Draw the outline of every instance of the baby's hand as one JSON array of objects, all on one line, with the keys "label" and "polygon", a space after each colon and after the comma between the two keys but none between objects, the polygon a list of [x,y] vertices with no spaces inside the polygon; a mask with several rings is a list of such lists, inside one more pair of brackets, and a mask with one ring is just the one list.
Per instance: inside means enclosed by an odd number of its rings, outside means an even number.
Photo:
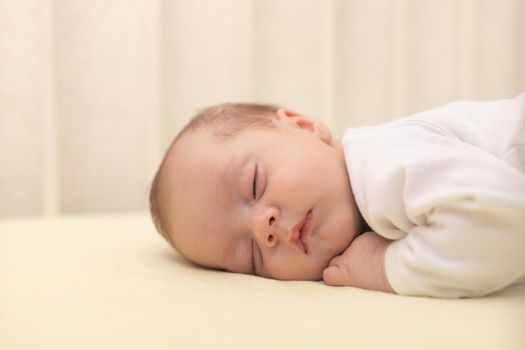
[{"label": "baby's hand", "polygon": [[323,276],[324,282],[329,285],[342,286],[351,286],[365,289],[389,292],[393,291],[387,280],[384,267],[384,259],[386,249],[391,242],[374,232],[366,232],[355,239],[342,255],[337,256],[331,260],[328,267],[324,269]]}]

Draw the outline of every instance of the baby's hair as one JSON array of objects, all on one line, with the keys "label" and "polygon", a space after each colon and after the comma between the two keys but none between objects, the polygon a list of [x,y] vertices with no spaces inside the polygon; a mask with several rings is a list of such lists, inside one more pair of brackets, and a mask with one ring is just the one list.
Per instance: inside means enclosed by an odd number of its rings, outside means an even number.
[{"label": "baby's hair", "polygon": [[159,198],[162,191],[162,179],[166,162],[173,148],[181,137],[189,132],[194,131],[202,127],[211,127],[214,131],[216,136],[222,138],[229,138],[249,127],[266,127],[270,128],[274,126],[275,114],[280,107],[273,105],[246,103],[227,103],[209,107],[202,110],[188,122],[188,123],[176,136],[167,150],[152,182],[149,198],[150,210],[151,216],[157,230],[174,248],[176,248],[174,243],[167,231],[162,213],[162,202]]}]

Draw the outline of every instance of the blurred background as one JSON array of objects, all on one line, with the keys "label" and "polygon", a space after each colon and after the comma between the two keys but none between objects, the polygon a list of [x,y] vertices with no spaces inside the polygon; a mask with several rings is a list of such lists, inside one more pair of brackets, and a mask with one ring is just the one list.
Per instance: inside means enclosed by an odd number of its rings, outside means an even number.
[{"label": "blurred background", "polygon": [[460,99],[495,99],[514,96],[525,89],[525,0],[116,0],[0,0],[0,217],[136,211],[146,210],[150,182],[166,147],[177,132],[197,110],[211,104],[233,101],[272,103],[283,105],[322,120],[340,137],[346,127],[378,123]]}]

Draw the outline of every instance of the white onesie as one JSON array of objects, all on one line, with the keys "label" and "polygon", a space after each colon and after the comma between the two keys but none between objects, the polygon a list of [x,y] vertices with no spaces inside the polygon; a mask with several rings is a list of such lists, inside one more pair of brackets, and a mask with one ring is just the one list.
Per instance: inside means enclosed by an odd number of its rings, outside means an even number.
[{"label": "white onesie", "polygon": [[396,240],[387,248],[385,259],[385,272],[392,287],[398,294],[446,297],[481,296],[498,290],[523,279],[525,275],[525,93],[513,99],[490,102],[459,102],[377,126],[348,129],[343,138],[346,163],[358,207],[371,229],[388,239]]}]

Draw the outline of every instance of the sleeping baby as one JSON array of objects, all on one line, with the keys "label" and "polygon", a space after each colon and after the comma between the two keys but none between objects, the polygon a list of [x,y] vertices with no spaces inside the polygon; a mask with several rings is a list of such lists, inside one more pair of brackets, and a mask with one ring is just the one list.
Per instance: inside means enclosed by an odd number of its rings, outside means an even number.
[{"label": "sleeping baby", "polygon": [[483,296],[523,280],[525,275],[525,93],[513,99],[490,102],[458,102],[381,125],[347,129],[341,142],[334,138],[326,126],[316,120],[290,110],[270,105],[246,104],[224,104],[207,108],[194,117],[175,139],[167,151],[153,182],[150,195],[151,213],[157,229],[172,246],[191,262],[204,267],[283,280],[323,280],[327,285],[348,286],[401,294],[452,298]]}]

